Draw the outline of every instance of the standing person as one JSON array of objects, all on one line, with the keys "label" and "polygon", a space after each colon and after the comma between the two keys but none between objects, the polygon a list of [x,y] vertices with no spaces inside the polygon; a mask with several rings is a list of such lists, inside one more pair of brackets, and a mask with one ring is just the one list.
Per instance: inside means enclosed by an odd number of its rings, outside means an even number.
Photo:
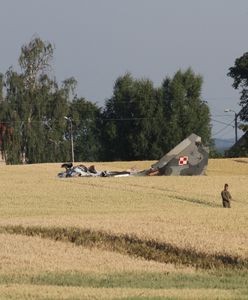
[{"label": "standing person", "polygon": [[228,185],[227,182],[224,186],[224,190],[221,192],[223,207],[225,208],[229,208],[231,207],[230,203],[232,198],[230,192],[228,190]]}]

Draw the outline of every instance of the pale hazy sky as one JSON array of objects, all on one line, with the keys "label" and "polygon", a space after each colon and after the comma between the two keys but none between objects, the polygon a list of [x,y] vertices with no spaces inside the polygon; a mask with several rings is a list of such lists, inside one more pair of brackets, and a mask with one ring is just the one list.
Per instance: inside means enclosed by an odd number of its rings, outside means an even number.
[{"label": "pale hazy sky", "polygon": [[[59,81],[71,76],[75,77],[78,82],[77,94],[102,106],[105,99],[111,96],[114,83],[117,77],[129,71],[137,78],[145,77],[151,79],[157,87],[166,76],[172,76],[179,69],[185,69],[189,67],[204,77],[203,98],[208,101],[213,119],[221,122],[230,123],[234,117],[223,113],[224,108],[230,108],[238,112],[240,108],[238,105],[239,93],[232,88],[232,80],[226,76],[229,67],[233,66],[235,59],[248,51],[247,29],[248,25],[248,0],[243,0],[0,0],[0,72],[5,73],[9,66],[16,66],[22,45],[29,42],[34,35],[53,43],[56,48],[53,61],[54,73]],[[233,127],[228,127],[214,137],[227,138],[235,136]],[[213,121],[213,135],[226,126]]]}]

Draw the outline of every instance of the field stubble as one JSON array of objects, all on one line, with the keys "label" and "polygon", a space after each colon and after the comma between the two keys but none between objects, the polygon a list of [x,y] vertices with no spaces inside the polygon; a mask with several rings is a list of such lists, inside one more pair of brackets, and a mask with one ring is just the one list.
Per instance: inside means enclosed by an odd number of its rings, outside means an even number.
[{"label": "field stubble", "polygon": [[[49,164],[18,166],[0,166],[1,181],[0,226],[4,227],[9,225],[36,226],[49,228],[58,227],[65,228],[72,227],[105,232],[118,235],[123,234],[133,236],[145,241],[153,240],[159,243],[165,242],[182,249],[190,249],[200,253],[227,255],[247,260],[248,256],[248,159],[210,160],[207,176],[195,177],[146,177],[124,178],[82,178],[60,179],[55,176],[59,171],[59,164]],[[174,272],[191,274],[195,272],[194,268],[177,266],[147,261],[97,249],[87,249],[52,241],[42,240],[38,237],[29,237],[1,234],[0,239],[1,243],[5,245],[0,251],[1,265],[0,274],[20,272],[35,274],[42,272],[75,271],[84,273],[143,272]],[[118,162],[114,163],[96,163],[98,169],[121,170],[133,167],[141,169],[148,168],[151,162]],[[231,209],[222,209],[221,204],[220,193],[225,182],[229,183],[231,193],[234,199]],[[183,294],[177,290],[171,293],[167,291],[167,296],[180,298]],[[218,294],[223,295],[223,299],[231,299],[233,295],[224,290]],[[8,288],[2,285],[0,291],[8,293],[10,289],[15,289],[14,285]],[[112,296],[128,296],[128,290],[122,294],[113,291]],[[149,296],[162,296],[166,294],[164,290],[163,294],[156,293]],[[136,297],[136,294],[133,289],[131,295]],[[36,288],[27,287],[30,291]],[[206,292],[202,289],[203,297]],[[209,294],[216,293],[208,290]]]},{"label": "field stubble", "polygon": [[[147,240],[151,239],[172,244],[184,248],[190,248],[209,253],[225,253],[246,258],[248,257],[248,232],[247,228],[248,216],[248,174],[247,160],[243,159],[244,163],[236,162],[232,160],[218,160],[210,161],[208,172],[210,176],[192,177],[148,177],[126,178],[82,178],[62,179],[55,178],[59,165],[55,164],[46,165],[10,166],[0,167],[1,185],[1,216],[0,225],[51,226],[89,228],[111,232],[115,234],[132,234]],[[221,205],[220,192],[227,181],[234,199],[231,210],[222,209]],[[134,163],[122,163],[99,164],[99,168],[122,169]],[[234,175],[227,175],[222,171],[222,176],[214,175],[222,170],[232,170]],[[136,161],[134,166],[139,167]],[[144,165],[142,161],[140,168]]]}]

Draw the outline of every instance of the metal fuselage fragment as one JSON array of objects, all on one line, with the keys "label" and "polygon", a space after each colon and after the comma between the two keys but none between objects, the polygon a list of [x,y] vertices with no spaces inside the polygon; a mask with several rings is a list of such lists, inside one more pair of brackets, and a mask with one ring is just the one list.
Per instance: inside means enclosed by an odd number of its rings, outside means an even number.
[{"label": "metal fuselage fragment", "polygon": [[141,171],[96,171],[94,166],[91,166],[88,168],[82,165],[76,166],[72,166],[71,162],[68,164],[64,164],[61,166],[66,168],[66,171],[58,174],[59,177],[116,177],[139,176],[168,176],[172,175],[179,176],[177,175],[186,176],[201,175],[205,175],[206,170],[208,163],[208,148],[202,145],[201,139],[202,138],[193,133],[181,142],[160,159],[157,163],[153,164],[150,169],[145,170]]}]

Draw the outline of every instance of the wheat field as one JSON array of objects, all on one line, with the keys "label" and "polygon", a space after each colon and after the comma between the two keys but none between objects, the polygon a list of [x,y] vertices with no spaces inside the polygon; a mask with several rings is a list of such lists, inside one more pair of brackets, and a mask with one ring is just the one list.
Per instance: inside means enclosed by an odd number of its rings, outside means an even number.
[{"label": "wheat field", "polygon": [[[60,164],[49,164],[14,166],[0,166],[0,186],[1,190],[0,213],[0,299],[248,299],[247,263],[248,259],[248,159],[222,159],[210,160],[206,176],[184,177],[136,177],[114,178],[69,178],[61,179],[56,176],[60,170]],[[102,170],[124,170],[134,168],[142,170],[149,167],[153,162],[129,162],[95,163],[96,168]],[[67,241],[57,233],[68,228],[79,230],[91,230],[87,244]],[[229,188],[233,198],[231,209],[222,209],[220,193],[225,183],[229,183]],[[221,259],[223,267],[206,268],[199,263],[200,259]],[[169,244],[171,257],[162,258],[164,250]],[[237,267],[243,266],[241,270],[231,269],[227,265],[229,261]],[[41,234],[44,228],[51,233],[47,239]],[[198,259],[198,264],[193,261]]]}]

